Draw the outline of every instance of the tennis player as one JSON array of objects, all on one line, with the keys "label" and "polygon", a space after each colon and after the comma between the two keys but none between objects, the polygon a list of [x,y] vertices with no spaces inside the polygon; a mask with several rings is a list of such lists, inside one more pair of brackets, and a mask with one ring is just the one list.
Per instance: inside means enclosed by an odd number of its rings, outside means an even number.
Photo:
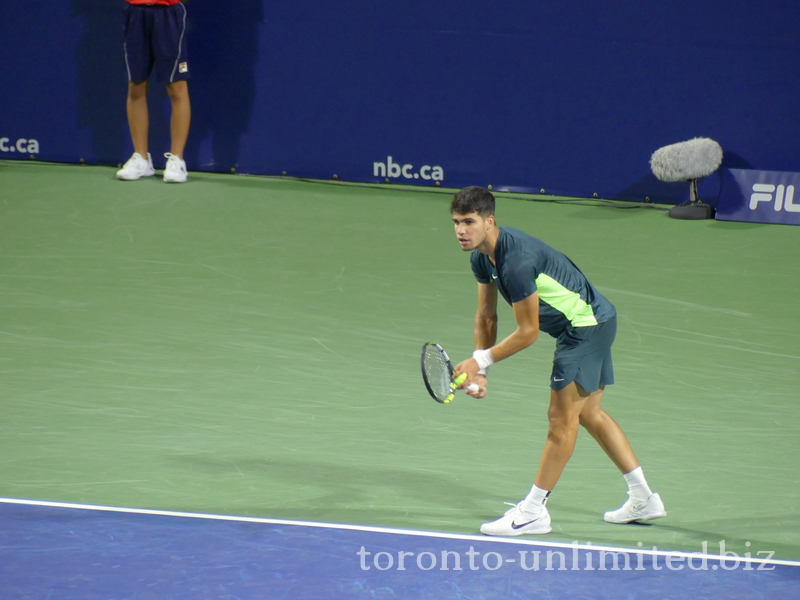
[{"label": "tennis player", "polygon": [[[473,357],[458,363],[455,371],[468,374],[462,388],[473,382],[478,384],[478,392],[467,392],[479,399],[487,394],[487,373],[490,366],[530,346],[542,331],[557,339],[550,384],[549,427],[535,482],[529,494],[500,518],[482,525],[480,531],[487,535],[506,536],[549,533],[552,529],[546,503],[574,449],[580,424],[589,432],[622,473],[628,485],[629,499],[618,509],[604,513],[605,522],[624,523],[656,519],[667,515],[660,497],[649,488],[641,467],[622,429],[600,406],[605,386],[614,383],[611,350],[617,328],[615,307],[591,285],[585,276],[570,259],[538,239],[516,230],[497,226],[495,218],[495,199],[489,191],[478,187],[467,187],[458,192],[452,200],[451,210],[456,236],[462,250],[471,252],[471,267],[478,284],[478,304],[474,328],[475,351]],[[512,306],[517,328],[501,342],[497,341],[497,291]]]}]

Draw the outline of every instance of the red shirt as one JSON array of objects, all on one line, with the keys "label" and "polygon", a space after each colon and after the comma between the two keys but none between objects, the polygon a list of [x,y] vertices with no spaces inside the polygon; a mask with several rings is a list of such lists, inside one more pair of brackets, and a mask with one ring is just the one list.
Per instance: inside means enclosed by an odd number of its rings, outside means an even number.
[{"label": "red shirt", "polygon": [[160,5],[165,5],[170,6],[178,3],[182,0],[127,0],[130,4],[139,5],[151,4]]}]

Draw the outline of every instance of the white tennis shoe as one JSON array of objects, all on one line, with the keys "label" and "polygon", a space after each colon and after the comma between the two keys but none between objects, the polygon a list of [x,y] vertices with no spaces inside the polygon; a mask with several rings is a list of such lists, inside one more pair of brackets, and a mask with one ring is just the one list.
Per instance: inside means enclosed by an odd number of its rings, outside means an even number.
[{"label": "white tennis shoe", "polygon": [[116,172],[117,179],[132,181],[137,180],[140,178],[154,175],[155,171],[150,153],[147,153],[147,159],[137,152],[134,152],[132,156],[128,160],[121,169]]},{"label": "white tennis shoe", "polygon": [[182,183],[187,181],[188,174],[185,161],[178,156],[170,153],[165,153],[164,155],[167,159],[167,161],[163,175],[163,181],[169,183]]},{"label": "white tennis shoe", "polygon": [[609,511],[604,514],[604,520],[607,522],[620,524],[657,519],[667,515],[664,505],[658,493],[654,493],[646,500],[637,500],[631,497],[617,510]]},{"label": "white tennis shoe", "polygon": [[494,536],[513,536],[548,533],[552,530],[550,516],[545,506],[538,513],[532,513],[522,509],[522,501],[516,505],[508,503],[512,508],[507,511],[504,516],[494,521],[482,524],[480,530],[483,534]]}]

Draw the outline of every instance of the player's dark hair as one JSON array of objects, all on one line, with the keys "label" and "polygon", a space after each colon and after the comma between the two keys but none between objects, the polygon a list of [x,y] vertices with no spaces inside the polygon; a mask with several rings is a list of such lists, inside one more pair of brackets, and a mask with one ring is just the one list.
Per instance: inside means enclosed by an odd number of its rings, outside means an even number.
[{"label": "player's dark hair", "polygon": [[451,213],[464,214],[476,213],[484,218],[495,214],[495,199],[491,192],[483,188],[476,186],[470,186],[463,189],[456,193],[452,200],[450,208]]}]

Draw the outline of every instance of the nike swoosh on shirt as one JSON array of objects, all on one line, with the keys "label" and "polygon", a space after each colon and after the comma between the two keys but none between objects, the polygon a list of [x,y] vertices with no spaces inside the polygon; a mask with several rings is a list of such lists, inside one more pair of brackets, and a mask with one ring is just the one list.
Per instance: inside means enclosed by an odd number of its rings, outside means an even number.
[{"label": "nike swoosh on shirt", "polygon": [[566,380],[563,378],[553,378],[553,381],[556,382],[560,382]]}]

